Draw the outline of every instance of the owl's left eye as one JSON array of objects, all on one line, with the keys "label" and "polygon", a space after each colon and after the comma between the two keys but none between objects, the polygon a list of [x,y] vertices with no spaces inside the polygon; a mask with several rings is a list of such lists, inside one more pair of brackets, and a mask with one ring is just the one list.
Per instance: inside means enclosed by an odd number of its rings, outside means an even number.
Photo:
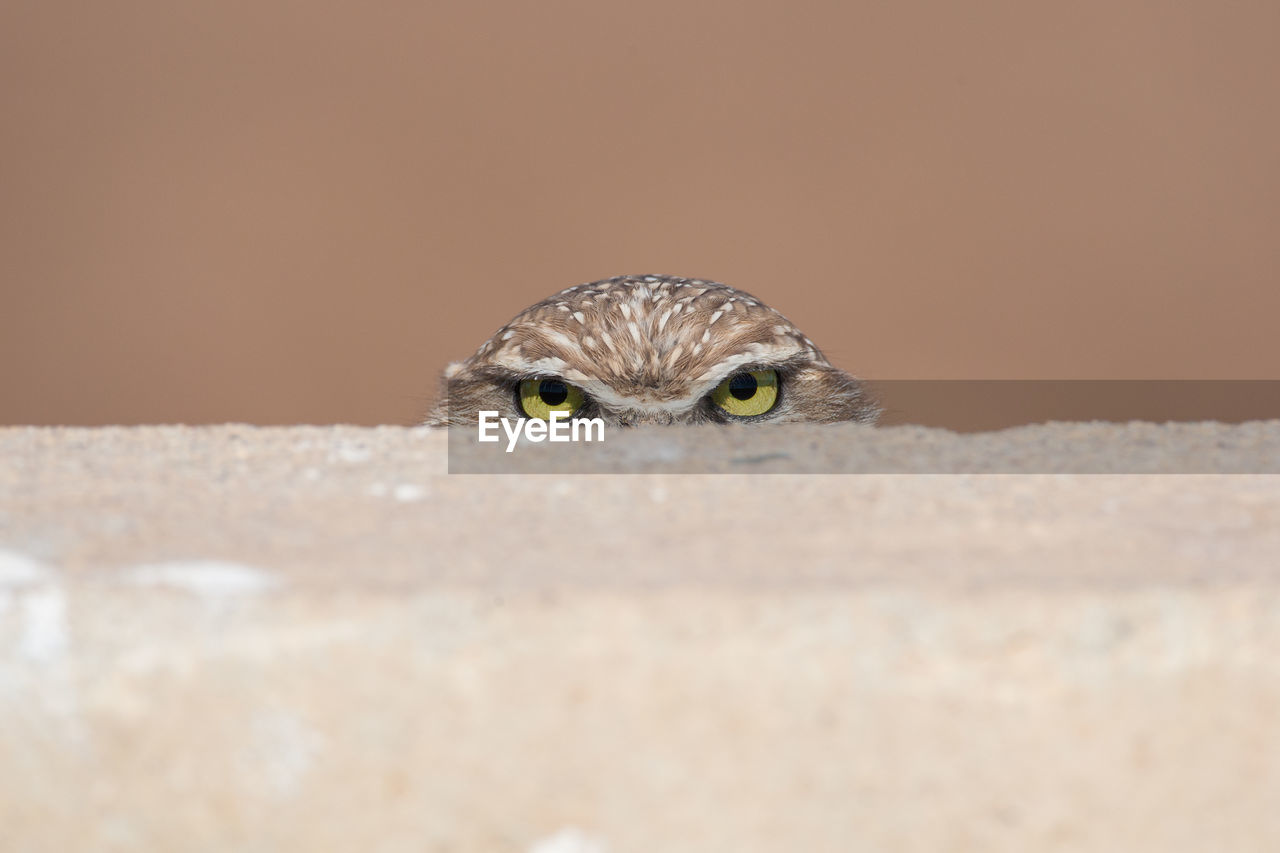
[{"label": "owl's left eye", "polygon": [[552,412],[576,413],[583,406],[584,396],[580,390],[558,379],[547,378],[522,380],[518,392],[521,407],[526,415],[534,419],[549,420]]},{"label": "owl's left eye", "polygon": [[724,381],[711,393],[712,400],[721,410],[738,417],[752,417],[762,415],[768,412],[776,405],[778,397],[778,375],[776,370],[758,370],[735,374]]}]

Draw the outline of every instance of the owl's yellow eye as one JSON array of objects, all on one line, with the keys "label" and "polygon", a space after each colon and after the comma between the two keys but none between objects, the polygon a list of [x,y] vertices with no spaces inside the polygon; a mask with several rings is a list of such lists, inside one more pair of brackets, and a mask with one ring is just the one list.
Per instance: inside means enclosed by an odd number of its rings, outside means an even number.
[{"label": "owl's yellow eye", "polygon": [[775,406],[778,396],[778,376],[776,370],[760,370],[735,374],[724,381],[712,392],[712,400],[719,408],[732,415],[742,417],[750,417],[765,414]]},{"label": "owl's yellow eye", "polygon": [[525,414],[534,419],[549,420],[552,412],[564,412],[570,415],[581,408],[584,402],[584,396],[580,390],[558,379],[548,378],[523,380],[519,387],[519,395],[521,406]]}]

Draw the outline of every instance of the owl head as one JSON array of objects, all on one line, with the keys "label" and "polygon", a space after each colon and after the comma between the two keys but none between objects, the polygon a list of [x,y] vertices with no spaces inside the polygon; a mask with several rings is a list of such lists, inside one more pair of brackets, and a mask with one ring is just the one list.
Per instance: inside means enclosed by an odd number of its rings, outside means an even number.
[{"label": "owl head", "polygon": [[505,418],[549,418],[554,411],[575,417],[600,418],[610,425],[875,421],[880,410],[857,379],[831,365],[814,344],[782,315],[745,292],[715,282],[658,275],[617,277],[571,287],[522,311],[468,358],[451,364],[444,370],[440,398],[424,422],[436,426],[476,424],[479,411],[496,411]]}]

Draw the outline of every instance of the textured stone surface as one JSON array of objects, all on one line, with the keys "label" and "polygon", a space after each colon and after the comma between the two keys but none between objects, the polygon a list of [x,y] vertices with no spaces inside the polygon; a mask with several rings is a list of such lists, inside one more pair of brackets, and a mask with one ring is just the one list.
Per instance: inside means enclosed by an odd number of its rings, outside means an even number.
[{"label": "textured stone surface", "polygon": [[[1280,476],[1271,475],[815,475],[447,476],[444,435],[417,429],[262,428],[0,429],[0,850],[144,850],[629,851],[1277,849],[1280,840]],[[1121,453],[1136,427],[1061,424],[978,437],[896,429],[859,432],[859,453],[891,457],[926,450],[961,467],[1004,441],[1037,471],[1088,431],[1097,453]],[[1142,442],[1210,441],[1241,455],[1270,453],[1280,425],[1143,427]],[[817,447],[837,462],[852,455],[847,432],[801,429],[776,439]]]}]

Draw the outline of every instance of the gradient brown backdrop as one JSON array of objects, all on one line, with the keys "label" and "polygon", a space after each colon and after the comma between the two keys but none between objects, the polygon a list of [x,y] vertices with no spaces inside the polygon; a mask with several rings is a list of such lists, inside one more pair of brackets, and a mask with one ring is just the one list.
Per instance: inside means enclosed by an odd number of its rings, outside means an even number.
[{"label": "gradient brown backdrop", "polygon": [[1280,112],[1280,3],[910,3],[574,2],[509,3],[113,2],[104,4],[9,0],[0,7],[0,423],[262,422],[408,423],[425,409],[444,361],[465,355],[523,306],[567,285],[620,273],[658,272],[715,278],[755,293],[796,321],[840,366],[874,378],[1280,378]]}]

